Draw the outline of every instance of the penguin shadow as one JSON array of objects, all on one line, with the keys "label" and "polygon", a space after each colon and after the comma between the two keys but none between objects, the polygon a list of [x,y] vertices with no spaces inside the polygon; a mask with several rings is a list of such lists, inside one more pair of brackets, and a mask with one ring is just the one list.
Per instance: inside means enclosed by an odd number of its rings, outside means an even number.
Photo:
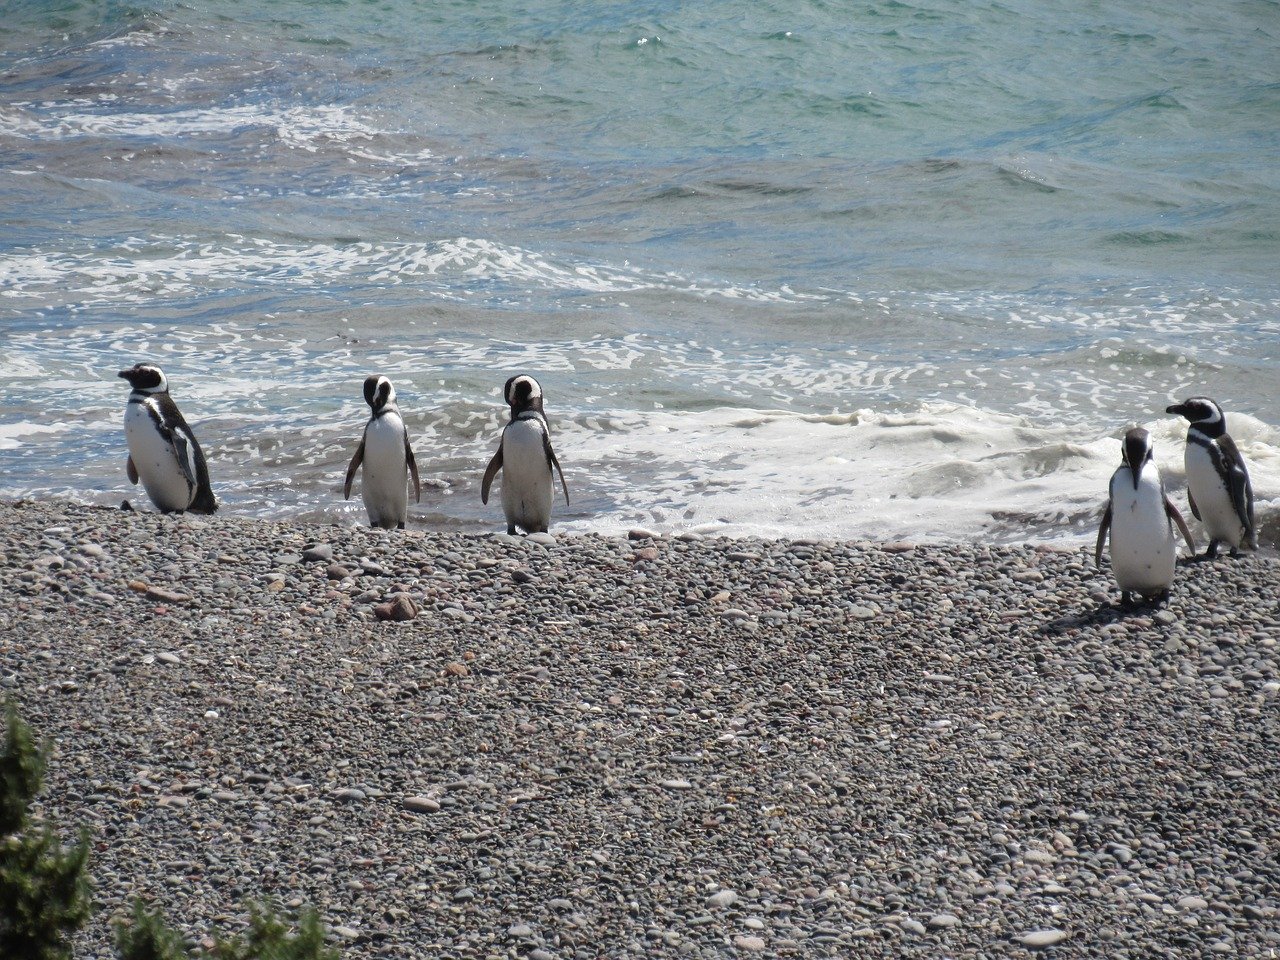
[{"label": "penguin shadow", "polygon": [[1043,634],[1058,635],[1085,627],[1101,627],[1140,616],[1150,616],[1166,606],[1168,597],[1160,597],[1148,600],[1140,597],[1127,602],[1118,596],[1102,602],[1095,607],[1081,609],[1066,614],[1043,625],[1040,632]]}]

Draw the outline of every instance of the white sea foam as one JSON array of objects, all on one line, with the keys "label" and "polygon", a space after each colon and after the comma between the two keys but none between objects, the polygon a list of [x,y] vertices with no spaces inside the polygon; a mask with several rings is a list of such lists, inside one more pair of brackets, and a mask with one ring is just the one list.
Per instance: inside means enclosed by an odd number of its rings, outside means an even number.
[{"label": "white sea foam", "polygon": [[[1110,476],[1120,461],[1119,427],[1112,435],[1090,435],[1066,426],[1046,426],[1021,417],[950,404],[926,404],[909,413],[887,413],[864,410],[821,417],[724,408],[696,413],[631,415],[610,419],[610,429],[566,428],[560,456],[571,476],[575,467],[612,493],[613,509],[568,525],[573,529],[620,531],[634,525],[723,535],[836,539],[917,540],[1086,541],[1095,535]],[[1250,465],[1262,519],[1280,510],[1280,431],[1251,417],[1235,415],[1230,425]],[[1144,424],[1153,434],[1159,466],[1171,491],[1183,490],[1182,446],[1186,425],[1171,417]]]},{"label": "white sea foam", "polygon": [[462,300],[460,284],[496,281],[506,285],[532,285],[546,291],[619,294],[640,290],[666,290],[767,302],[795,301],[796,297],[783,291],[708,285],[670,275],[658,275],[627,267],[562,261],[539,253],[486,239],[461,237],[426,243],[285,244],[259,238],[231,237],[231,243],[215,243],[187,237],[157,237],[148,239],[128,238],[111,251],[26,251],[0,256],[0,295],[13,298],[131,302],[189,295],[202,289],[263,284],[305,288],[329,287],[345,279],[384,286],[415,282],[423,292],[451,300]]},{"label": "white sea foam", "polygon": [[32,441],[40,435],[57,434],[69,429],[69,425],[63,424],[43,424],[24,421],[0,422],[0,450],[12,450]]},{"label": "white sea foam", "polygon": [[228,133],[253,128],[269,129],[286,145],[314,152],[322,141],[348,142],[373,140],[381,132],[357,118],[350,108],[338,105],[321,105],[286,107],[255,104],[166,111],[95,113],[68,111],[63,105],[20,103],[0,108],[0,135],[26,139],[64,139],[86,136],[102,137],[175,138]]}]

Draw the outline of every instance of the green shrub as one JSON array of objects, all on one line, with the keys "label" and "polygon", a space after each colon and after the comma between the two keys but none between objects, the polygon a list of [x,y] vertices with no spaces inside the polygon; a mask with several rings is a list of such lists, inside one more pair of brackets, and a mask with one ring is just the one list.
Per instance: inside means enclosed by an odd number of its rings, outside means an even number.
[{"label": "green shrub", "polygon": [[[195,954],[217,960],[339,960],[339,952],[324,945],[324,928],[315,910],[305,911],[299,919],[297,932],[291,935],[289,925],[278,917],[269,906],[250,905],[250,927],[244,936],[229,940],[217,938],[210,954]],[[132,924],[118,923],[116,927],[116,945],[121,960],[190,960],[194,956],[185,949],[181,936],[165,924],[160,910],[150,913],[139,900],[135,905]]]},{"label": "green shrub", "polygon": [[0,756],[0,957],[20,957],[26,960],[64,960],[72,955],[67,939],[90,917],[90,885],[86,868],[90,848],[87,836],[82,830],[78,846],[65,850],[50,827],[32,827],[28,807],[41,789],[49,750],[37,748],[29,726],[19,718],[15,704],[6,704],[6,741]]},{"label": "green shrub", "polygon": [[305,911],[299,918],[297,934],[290,935],[288,925],[275,914],[270,907],[253,905],[250,909],[250,926],[243,939],[229,942],[219,941],[213,952],[217,960],[340,960],[338,951],[324,946],[324,927],[314,909]]},{"label": "green shrub", "polygon": [[162,912],[158,909],[153,913],[146,910],[142,901],[138,899],[135,903],[132,923],[117,922],[115,926],[117,950],[121,960],[186,960],[187,954],[181,936],[164,922]]}]

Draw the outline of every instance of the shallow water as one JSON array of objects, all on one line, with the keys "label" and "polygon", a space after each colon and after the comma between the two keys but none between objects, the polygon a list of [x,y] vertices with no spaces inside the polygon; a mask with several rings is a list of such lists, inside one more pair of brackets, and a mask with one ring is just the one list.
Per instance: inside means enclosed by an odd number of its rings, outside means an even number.
[{"label": "shallow water", "polygon": [[121,368],[143,358],[161,364],[209,456],[216,490],[229,511],[361,520],[360,501],[341,501],[342,474],[363,426],[362,377],[377,371],[393,377],[428,485],[413,522],[442,528],[500,529],[500,507],[479,505],[479,479],[504,419],[500,385],[515,371],[539,376],[574,501],[556,515],[570,529],[664,528],[790,536],[1037,539],[1089,537],[1127,424],[1148,424],[1170,486],[1181,483],[1181,427],[1161,412],[1172,398],[1203,392],[1221,400],[1253,471],[1266,538],[1280,525],[1280,313],[1279,22],[1270,3],[1230,3],[1209,17],[1189,6],[1147,2],[1102,12],[1092,4],[792,3],[649,4],[584,12],[550,4],[271,4],[25,3],[1,24],[0,315],[0,495],[55,493],[102,504],[137,495],[124,478]]}]

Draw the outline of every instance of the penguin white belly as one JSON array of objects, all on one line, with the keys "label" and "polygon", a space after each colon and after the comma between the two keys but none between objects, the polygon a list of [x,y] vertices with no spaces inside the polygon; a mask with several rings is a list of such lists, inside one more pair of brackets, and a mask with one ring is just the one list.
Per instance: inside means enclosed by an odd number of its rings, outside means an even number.
[{"label": "penguin white belly", "polygon": [[535,420],[516,420],[506,427],[503,435],[502,502],[507,524],[513,524],[529,532],[545,531],[549,525],[553,495],[551,468],[547,460],[541,424]]},{"label": "penguin white belly", "polygon": [[1152,596],[1168,590],[1173,583],[1176,561],[1176,544],[1170,520],[1165,510],[1163,493],[1158,479],[1149,475],[1141,477],[1136,491],[1128,469],[1120,469],[1111,485],[1112,524],[1110,534],[1110,554],[1113,573],[1121,590]]},{"label": "penguin white belly", "polygon": [[401,418],[392,413],[386,413],[371,422],[365,431],[362,470],[361,494],[371,523],[376,526],[394,528],[407,521],[407,483],[408,469],[405,453],[404,425]]},{"label": "penguin white belly", "polygon": [[194,498],[196,490],[188,481],[178,462],[177,455],[171,443],[162,435],[145,404],[131,402],[126,405],[124,423],[127,443],[130,455],[144,489],[157,508],[164,512],[186,510]]},{"label": "penguin white belly", "polygon": [[1212,540],[1222,541],[1234,548],[1239,546],[1244,535],[1244,528],[1232,503],[1229,488],[1217,471],[1210,451],[1198,443],[1187,442],[1184,460],[1189,491],[1197,506],[1206,535]]}]

